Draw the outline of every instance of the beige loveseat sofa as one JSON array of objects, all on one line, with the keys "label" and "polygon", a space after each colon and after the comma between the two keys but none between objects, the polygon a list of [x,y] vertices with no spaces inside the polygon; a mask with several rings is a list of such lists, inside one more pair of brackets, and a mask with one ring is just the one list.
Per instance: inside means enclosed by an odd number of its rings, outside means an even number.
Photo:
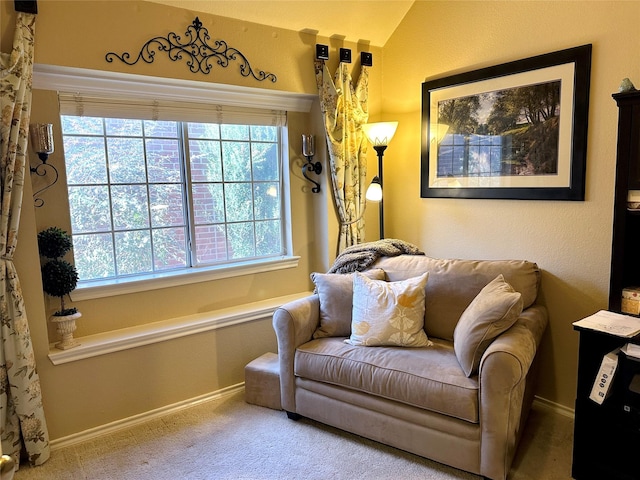
[{"label": "beige loveseat sofa", "polygon": [[[380,258],[369,270],[382,269],[386,282],[400,282],[428,272],[424,301],[424,326],[430,345],[418,347],[353,345],[345,342],[350,333],[322,324],[322,318],[341,308],[347,323],[352,320],[349,299],[355,292],[344,287],[346,281],[323,274],[322,280],[343,282],[332,290],[317,280],[317,294],[284,305],[275,312],[273,322],[278,341],[282,408],[293,418],[303,416],[494,480],[506,478],[533,398],[536,353],[547,323],[546,309],[536,303],[541,275],[536,264],[528,261],[479,261],[430,258],[419,254]],[[506,325],[500,325],[504,312],[481,312],[495,307],[486,303],[486,288],[501,275],[520,301],[507,309],[516,316]],[[500,316],[474,332],[474,322],[485,322],[493,314]],[[471,357],[459,350],[471,337]],[[464,317],[465,327],[455,327]]]}]

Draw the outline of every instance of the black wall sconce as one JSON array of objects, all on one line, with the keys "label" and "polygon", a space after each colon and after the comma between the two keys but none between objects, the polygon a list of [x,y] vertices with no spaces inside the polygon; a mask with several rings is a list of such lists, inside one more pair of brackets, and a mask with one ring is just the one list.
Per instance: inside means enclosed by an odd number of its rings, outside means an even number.
[{"label": "black wall sconce", "polygon": [[44,201],[38,196],[44,191],[51,187],[57,182],[59,175],[57,169],[52,165],[47,162],[49,155],[54,152],[53,131],[53,124],[43,124],[39,123],[30,125],[30,137],[33,150],[37,153],[41,163],[34,167],[30,167],[30,172],[42,177],[46,176],[50,168],[54,174],[53,180],[42,188],[37,191],[33,194],[35,206],[40,207],[44,205]]},{"label": "black wall sconce", "polygon": [[307,176],[307,172],[312,172],[319,176],[322,171],[322,166],[319,161],[314,163],[312,160],[315,153],[315,140],[313,135],[308,135],[302,134],[302,154],[307,158],[307,163],[302,168],[303,176],[309,181],[315,185],[312,189],[313,193],[320,193],[320,184]]}]

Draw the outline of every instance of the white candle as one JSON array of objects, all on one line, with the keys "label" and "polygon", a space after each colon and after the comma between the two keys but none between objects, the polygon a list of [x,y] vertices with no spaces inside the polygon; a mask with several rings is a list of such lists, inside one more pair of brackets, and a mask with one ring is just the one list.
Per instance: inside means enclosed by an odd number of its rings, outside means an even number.
[{"label": "white candle", "polygon": [[314,136],[312,135],[304,135],[303,133],[302,138],[302,151],[303,155],[309,157],[313,156],[315,152],[314,149]]}]

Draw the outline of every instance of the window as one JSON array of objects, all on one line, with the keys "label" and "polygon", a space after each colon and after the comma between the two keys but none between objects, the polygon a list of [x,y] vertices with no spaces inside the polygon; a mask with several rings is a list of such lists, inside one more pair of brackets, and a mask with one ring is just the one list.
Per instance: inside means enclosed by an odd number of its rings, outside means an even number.
[{"label": "window", "polygon": [[[137,105],[133,114],[129,113],[130,101],[119,110],[125,115],[97,116],[85,114],[101,111],[105,103],[118,112],[118,101],[104,102],[60,94],[61,119],[75,262],[82,282],[141,277],[163,272],[281,257],[287,254],[286,214],[283,207],[282,120],[273,121],[274,113],[226,109],[226,117],[236,122],[244,117],[250,121],[234,123],[182,120],[191,116],[198,120],[203,119],[196,109],[191,115],[184,105],[159,107],[157,103],[147,104],[153,111],[145,113],[144,105]],[[218,120],[225,117],[225,111],[213,110]],[[208,120],[212,112],[207,111],[204,118]],[[179,120],[157,119],[162,116]],[[284,118],[279,111],[275,118]]]}]

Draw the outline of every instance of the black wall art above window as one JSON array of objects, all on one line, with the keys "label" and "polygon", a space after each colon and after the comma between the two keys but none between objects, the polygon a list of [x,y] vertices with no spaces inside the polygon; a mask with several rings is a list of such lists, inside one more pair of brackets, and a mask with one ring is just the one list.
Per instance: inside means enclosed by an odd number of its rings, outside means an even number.
[{"label": "black wall art above window", "polygon": [[237,49],[229,46],[224,40],[215,40],[211,46],[208,42],[212,39],[197,16],[192,24],[188,26],[183,38],[172,31],[165,37],[157,36],[147,41],[141,48],[137,56],[131,61],[131,53],[125,52],[120,55],[114,52],[106,53],[105,60],[110,63],[117,59],[128,65],[134,65],[141,60],[146,63],[153,63],[157,52],[165,52],[171,61],[185,61],[191,72],[209,74],[215,65],[226,68],[232,62],[238,62],[241,76],[246,77],[250,76],[259,81],[269,80],[274,84],[277,80],[276,75],[262,70],[254,71],[245,55]]}]

